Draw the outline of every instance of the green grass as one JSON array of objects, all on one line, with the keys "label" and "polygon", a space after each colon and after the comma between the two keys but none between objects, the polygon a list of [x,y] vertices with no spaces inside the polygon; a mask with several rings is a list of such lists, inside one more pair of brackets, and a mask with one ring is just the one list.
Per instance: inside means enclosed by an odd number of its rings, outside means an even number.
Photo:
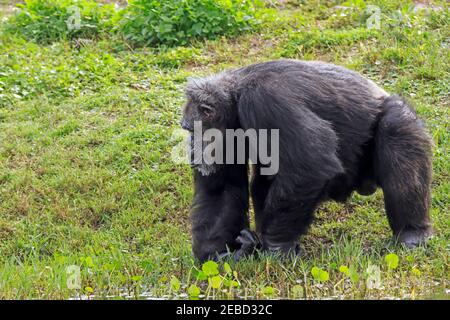
[{"label": "green grass", "polygon": [[[145,48],[132,50],[118,39],[56,42],[50,45],[40,45],[6,33],[0,33],[0,298],[54,298],[87,297],[104,298],[187,297],[190,285],[196,285],[201,291],[201,298],[413,298],[448,297],[449,282],[450,194],[450,26],[449,12],[443,2],[436,4],[445,8],[429,13],[414,13],[410,2],[377,1],[383,13],[381,29],[368,31],[361,19],[363,12],[356,1],[346,2],[352,9],[344,15],[330,3],[291,1],[285,6],[278,6],[276,14],[266,16],[260,31],[168,49]],[[284,261],[270,255],[230,264],[232,273],[219,266],[219,279],[214,271],[206,281],[199,273],[191,252],[189,226],[189,205],[193,194],[190,167],[171,162],[170,153],[176,142],[170,137],[178,125],[184,100],[183,87],[188,76],[209,74],[228,68],[280,57],[323,60],[346,66],[363,73],[389,91],[402,94],[415,102],[419,114],[426,122],[435,142],[433,194],[431,214],[436,234],[424,247],[408,250],[394,244],[384,211],[381,191],[370,197],[354,195],[347,204],[328,203],[319,208],[313,228],[302,240],[303,258],[293,261]],[[81,289],[68,289],[67,283],[69,265],[81,267]],[[368,265],[379,266],[381,274],[381,288],[372,290],[367,285]],[[389,13],[400,8],[407,18],[403,23],[393,23]],[[399,258],[399,265],[394,269],[388,267],[384,256],[394,252]],[[352,271],[347,275],[339,270],[343,265]],[[319,281],[324,271],[328,273],[329,280]]]}]

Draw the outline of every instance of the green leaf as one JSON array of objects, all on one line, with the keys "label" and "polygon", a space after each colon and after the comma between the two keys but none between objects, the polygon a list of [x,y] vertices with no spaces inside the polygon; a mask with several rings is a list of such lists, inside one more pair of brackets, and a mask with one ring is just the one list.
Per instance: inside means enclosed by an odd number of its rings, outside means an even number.
[{"label": "green leaf", "polygon": [[275,291],[275,289],[274,288],[270,286],[267,286],[263,288],[261,292],[265,295],[267,296],[271,296],[274,295]]},{"label": "green leaf", "polygon": [[210,277],[219,274],[218,265],[216,262],[212,261],[206,261],[202,266],[202,270],[205,274],[206,276]]},{"label": "green leaf", "polygon": [[302,286],[297,284],[298,285],[294,285],[291,290],[294,297],[295,298],[299,298],[304,296],[304,290]]},{"label": "green leaf", "polygon": [[399,261],[399,257],[394,253],[392,253],[385,256],[385,261],[389,269],[395,269],[398,267]]},{"label": "green leaf", "polygon": [[320,270],[319,268],[315,266],[315,268],[314,266],[311,270],[311,273],[314,279],[318,279],[319,277]]},{"label": "green leaf", "polygon": [[222,278],[219,276],[213,276],[208,279],[208,281],[212,288],[217,289],[221,286],[222,282]]},{"label": "green leaf", "polygon": [[173,276],[172,275],[170,282],[170,286],[173,291],[177,292],[179,291],[181,286],[180,282],[177,277]]},{"label": "green leaf", "polygon": [[191,297],[198,297],[200,294],[201,293],[200,288],[193,284],[188,288],[188,295]]},{"label": "green leaf", "polygon": [[239,287],[239,283],[237,281],[229,279],[223,279],[223,285],[227,287]]},{"label": "green leaf", "polygon": [[414,275],[419,277],[421,274],[421,272],[418,268],[414,267],[411,269],[411,273]]},{"label": "green leaf", "polygon": [[350,279],[352,282],[353,283],[357,283],[359,281],[360,277],[356,270],[352,267],[350,267],[349,271],[349,275]]},{"label": "green leaf", "polygon": [[[62,255],[55,254],[55,258],[56,262],[60,264],[64,264],[67,259],[65,256],[60,256]],[[2,90],[1,88],[0,91]]]},{"label": "green leaf", "polygon": [[89,293],[93,293],[94,291],[92,287],[88,286],[86,286],[85,289],[86,292]]},{"label": "green leaf", "polygon": [[225,273],[227,274],[231,274],[232,272],[232,270],[229,264],[225,262],[223,266],[224,268]]},{"label": "green leaf", "polygon": [[344,274],[348,276],[349,274],[349,268],[347,266],[343,265],[342,264],[339,268],[339,271]]},{"label": "green leaf", "polygon": [[196,274],[197,281],[198,280],[202,281],[207,280],[208,277],[207,276],[204,272],[200,270],[200,272],[199,270]]},{"label": "green leaf", "polygon": [[329,280],[329,276],[328,272],[317,267],[313,267],[311,270],[311,273],[313,277],[316,281],[325,282]]},{"label": "green leaf", "polygon": [[192,29],[194,33],[194,35],[200,35],[202,32],[203,23],[199,22],[195,23],[192,27]]},{"label": "green leaf", "polygon": [[137,282],[141,280],[142,278],[142,276],[134,275],[136,276],[133,276],[131,277],[132,281]]},{"label": "green leaf", "polygon": [[170,33],[172,30],[173,26],[171,24],[167,23],[161,23],[159,26],[159,33],[162,34]]},{"label": "green leaf", "polygon": [[89,256],[85,258],[85,263],[87,267],[92,268],[95,266],[93,261],[92,257]]},{"label": "green leaf", "polygon": [[319,281],[325,282],[329,280],[329,275],[327,271],[321,270],[319,274]]}]

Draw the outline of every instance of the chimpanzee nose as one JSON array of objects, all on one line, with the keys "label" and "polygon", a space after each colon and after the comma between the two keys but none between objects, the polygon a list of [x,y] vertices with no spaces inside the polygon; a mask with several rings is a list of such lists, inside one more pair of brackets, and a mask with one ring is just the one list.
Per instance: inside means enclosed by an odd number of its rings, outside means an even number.
[{"label": "chimpanzee nose", "polygon": [[183,129],[189,131],[193,131],[193,129],[191,125],[184,119],[182,119],[180,123],[180,124],[182,128]]}]

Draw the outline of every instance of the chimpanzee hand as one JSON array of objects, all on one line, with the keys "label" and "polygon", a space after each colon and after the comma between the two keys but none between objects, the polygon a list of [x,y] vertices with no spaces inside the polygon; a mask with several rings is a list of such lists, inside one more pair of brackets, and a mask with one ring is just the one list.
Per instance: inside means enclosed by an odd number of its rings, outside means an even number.
[{"label": "chimpanzee hand", "polygon": [[255,232],[252,231],[247,229],[243,229],[240,233],[241,234],[237,237],[236,241],[241,244],[241,248],[236,251],[233,256],[234,260],[238,260],[245,256],[253,254],[255,250],[258,250],[262,248],[262,245],[260,240],[258,236]]},{"label": "chimpanzee hand", "polygon": [[300,245],[296,242],[286,242],[280,243],[278,242],[274,242],[267,239],[263,240],[262,250],[267,252],[271,252],[288,258],[291,257],[291,258],[300,257],[301,255]]}]

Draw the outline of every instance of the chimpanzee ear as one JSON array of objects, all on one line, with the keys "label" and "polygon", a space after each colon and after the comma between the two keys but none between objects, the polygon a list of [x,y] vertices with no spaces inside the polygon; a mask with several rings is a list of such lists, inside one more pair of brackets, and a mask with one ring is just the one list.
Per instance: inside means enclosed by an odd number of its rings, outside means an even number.
[{"label": "chimpanzee ear", "polygon": [[214,107],[210,105],[206,104],[202,103],[204,104],[200,104],[199,108],[202,113],[203,114],[207,117],[209,118],[213,118],[216,114],[216,111]]}]

